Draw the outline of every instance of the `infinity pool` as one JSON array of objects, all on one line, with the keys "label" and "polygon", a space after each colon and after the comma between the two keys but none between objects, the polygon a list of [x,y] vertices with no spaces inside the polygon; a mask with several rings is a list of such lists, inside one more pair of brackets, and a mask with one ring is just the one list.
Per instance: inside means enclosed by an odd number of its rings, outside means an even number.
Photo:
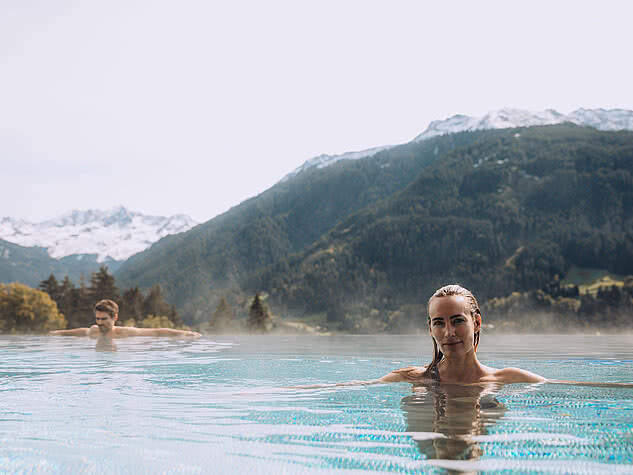
[{"label": "infinity pool", "polygon": [[[478,472],[493,473],[633,473],[633,389],[524,384],[506,386],[494,395],[466,388],[449,386],[413,392],[410,384],[293,389],[288,386],[378,378],[394,368],[429,362],[432,351],[428,335],[413,336],[265,337],[204,337],[195,341],[143,338],[117,340],[113,345],[77,337],[0,337],[0,473],[364,473],[373,472],[428,473]],[[482,336],[479,359],[490,366],[519,366],[550,378],[580,380],[633,382],[633,336]]]}]

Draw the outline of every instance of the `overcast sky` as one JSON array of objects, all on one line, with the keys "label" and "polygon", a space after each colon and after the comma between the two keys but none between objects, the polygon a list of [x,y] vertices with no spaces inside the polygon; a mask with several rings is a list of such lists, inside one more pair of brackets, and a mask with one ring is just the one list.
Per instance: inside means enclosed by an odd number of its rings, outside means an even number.
[{"label": "overcast sky", "polygon": [[322,153],[333,154],[410,141],[433,121],[457,114],[478,115],[507,106],[535,110],[553,108],[565,114],[579,107],[633,109],[632,1],[528,1],[328,1],[94,0],[0,0],[0,215],[31,219],[49,218],[73,209],[110,208],[119,204],[143,213],[165,215],[184,213],[202,222],[265,190],[306,160]]}]

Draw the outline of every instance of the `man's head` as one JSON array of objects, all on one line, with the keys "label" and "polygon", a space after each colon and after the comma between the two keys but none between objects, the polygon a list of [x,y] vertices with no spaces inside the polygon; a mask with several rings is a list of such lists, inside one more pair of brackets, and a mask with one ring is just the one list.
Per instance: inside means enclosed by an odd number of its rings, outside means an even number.
[{"label": "man's head", "polygon": [[97,302],[94,307],[95,313],[95,319],[101,333],[109,333],[115,325],[116,321],[118,318],[118,305],[112,300],[105,299]]}]

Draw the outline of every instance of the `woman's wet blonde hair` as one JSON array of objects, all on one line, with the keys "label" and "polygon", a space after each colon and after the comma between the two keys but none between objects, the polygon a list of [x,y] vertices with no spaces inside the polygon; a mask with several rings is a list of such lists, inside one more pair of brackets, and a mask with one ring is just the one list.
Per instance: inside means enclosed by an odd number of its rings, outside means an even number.
[{"label": "woman's wet blonde hair", "polygon": [[[436,298],[452,296],[460,296],[466,298],[470,305],[470,312],[474,322],[477,322],[477,318],[478,316],[481,323],[481,312],[477,300],[471,291],[457,284],[451,284],[440,288],[429,298],[427,306],[428,320],[429,329],[431,325],[430,306],[432,299]],[[440,363],[444,355],[439,349],[437,344],[434,338],[432,338],[434,349],[434,354],[432,362],[428,366],[425,372],[425,375],[430,375],[432,370]],[[480,338],[481,325],[478,331],[477,329],[474,335],[474,348],[476,352]]]}]

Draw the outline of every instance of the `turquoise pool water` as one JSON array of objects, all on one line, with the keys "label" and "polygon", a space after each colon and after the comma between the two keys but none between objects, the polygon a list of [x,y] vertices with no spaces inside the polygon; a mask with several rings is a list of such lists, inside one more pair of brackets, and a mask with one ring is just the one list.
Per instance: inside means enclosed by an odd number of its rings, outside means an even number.
[{"label": "turquoise pool water", "polygon": [[[633,389],[621,389],[547,385],[510,385],[489,396],[454,386],[413,393],[409,384],[288,390],[287,386],[355,380],[374,379],[394,368],[428,362],[431,350],[428,335],[400,337],[389,336],[301,337],[204,337],[197,341],[139,338],[116,341],[113,346],[85,338],[61,337],[0,337],[0,473],[367,473],[372,472],[427,473],[475,472],[496,473],[633,473]],[[492,366],[518,366],[552,378],[603,381],[633,382],[633,336],[483,336],[479,354],[481,361]]]}]

